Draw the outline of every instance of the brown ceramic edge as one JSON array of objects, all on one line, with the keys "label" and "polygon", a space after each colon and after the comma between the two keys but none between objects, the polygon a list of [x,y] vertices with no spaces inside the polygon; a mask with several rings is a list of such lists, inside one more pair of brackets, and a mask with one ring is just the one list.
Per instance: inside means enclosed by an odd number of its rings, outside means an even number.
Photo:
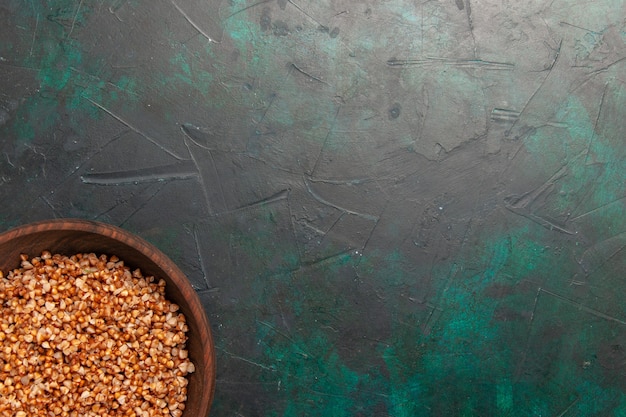
[{"label": "brown ceramic edge", "polygon": [[[137,249],[144,254],[152,252],[160,255],[158,260],[152,260],[169,275],[178,277],[177,281],[183,285],[188,285],[191,290],[189,293],[193,299],[189,300],[190,304],[195,305],[202,327],[210,329],[208,318],[197,293],[188,280],[186,276],[174,262],[159,249],[141,237],[117,226],[98,221],[75,218],[56,218],[58,219],[42,220],[17,226],[0,233],[0,241],[23,236],[34,232],[75,230],[99,234],[117,240],[132,247],[138,245],[142,246]],[[216,365],[214,346],[211,331],[201,334],[201,345],[211,347],[208,359],[210,363],[213,377],[208,391],[209,398],[205,400],[207,416],[213,401],[215,389]]]}]

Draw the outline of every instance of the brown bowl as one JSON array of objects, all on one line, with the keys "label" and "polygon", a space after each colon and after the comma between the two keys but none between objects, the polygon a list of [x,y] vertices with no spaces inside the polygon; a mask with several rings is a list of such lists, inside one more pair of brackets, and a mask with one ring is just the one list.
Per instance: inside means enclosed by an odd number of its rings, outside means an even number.
[{"label": "brown bowl", "polygon": [[171,260],[155,247],[142,239],[120,228],[99,222],[74,219],[59,219],[33,223],[15,228],[0,234],[0,269],[5,273],[20,266],[19,255],[23,253],[31,257],[40,256],[44,250],[69,256],[74,254],[92,252],[98,254],[115,255],[131,268],[139,268],[145,276],[151,275],[166,280],[166,298],[180,306],[180,311],[185,315],[189,329],[187,346],[189,358],[195,364],[195,372],[189,375],[189,380],[186,406],[182,417],[204,417],[208,415],[214,392],[215,378],[215,356],[209,322],[197,294],[184,274]]}]

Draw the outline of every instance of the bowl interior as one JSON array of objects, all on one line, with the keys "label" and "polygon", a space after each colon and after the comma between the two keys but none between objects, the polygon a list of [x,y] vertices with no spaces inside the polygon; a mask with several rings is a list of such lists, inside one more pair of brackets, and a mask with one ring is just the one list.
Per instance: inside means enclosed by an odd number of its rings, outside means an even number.
[{"label": "bowl interior", "polygon": [[185,315],[189,329],[187,347],[190,358],[196,368],[195,372],[189,375],[188,397],[182,417],[207,417],[213,396],[215,380],[215,370],[214,349],[208,320],[198,297],[187,278],[174,263],[155,247],[138,237],[116,227],[101,223],[81,220],[52,220],[19,227],[0,234],[0,269],[5,273],[20,266],[19,255],[23,253],[31,257],[39,256],[45,250],[70,256],[74,254],[93,252],[98,255],[115,255],[131,268],[140,268],[145,277],[150,275],[166,280],[166,295],[169,300],[179,305],[181,312]]}]

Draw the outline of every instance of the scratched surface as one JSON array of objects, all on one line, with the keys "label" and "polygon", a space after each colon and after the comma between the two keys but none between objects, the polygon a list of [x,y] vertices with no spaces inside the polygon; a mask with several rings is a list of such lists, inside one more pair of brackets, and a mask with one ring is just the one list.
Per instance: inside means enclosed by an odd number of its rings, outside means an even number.
[{"label": "scratched surface", "polygon": [[362,0],[0,0],[0,223],[2,230],[34,220],[63,217],[94,219],[122,226],[156,244],[184,270],[203,300],[212,323],[218,358],[217,388],[212,416],[626,416],[626,185],[626,1],[443,0],[439,1]]}]

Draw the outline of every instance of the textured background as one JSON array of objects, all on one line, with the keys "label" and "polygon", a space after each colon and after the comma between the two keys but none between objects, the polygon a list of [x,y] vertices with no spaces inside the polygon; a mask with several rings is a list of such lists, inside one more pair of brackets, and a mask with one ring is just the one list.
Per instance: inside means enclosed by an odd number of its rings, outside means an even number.
[{"label": "textured background", "polygon": [[218,359],[217,389],[212,416],[626,416],[626,218],[626,1],[375,0],[0,0],[0,225],[2,230],[42,218],[77,217],[112,223],[136,233],[158,246],[183,269],[201,296],[212,324]]}]

